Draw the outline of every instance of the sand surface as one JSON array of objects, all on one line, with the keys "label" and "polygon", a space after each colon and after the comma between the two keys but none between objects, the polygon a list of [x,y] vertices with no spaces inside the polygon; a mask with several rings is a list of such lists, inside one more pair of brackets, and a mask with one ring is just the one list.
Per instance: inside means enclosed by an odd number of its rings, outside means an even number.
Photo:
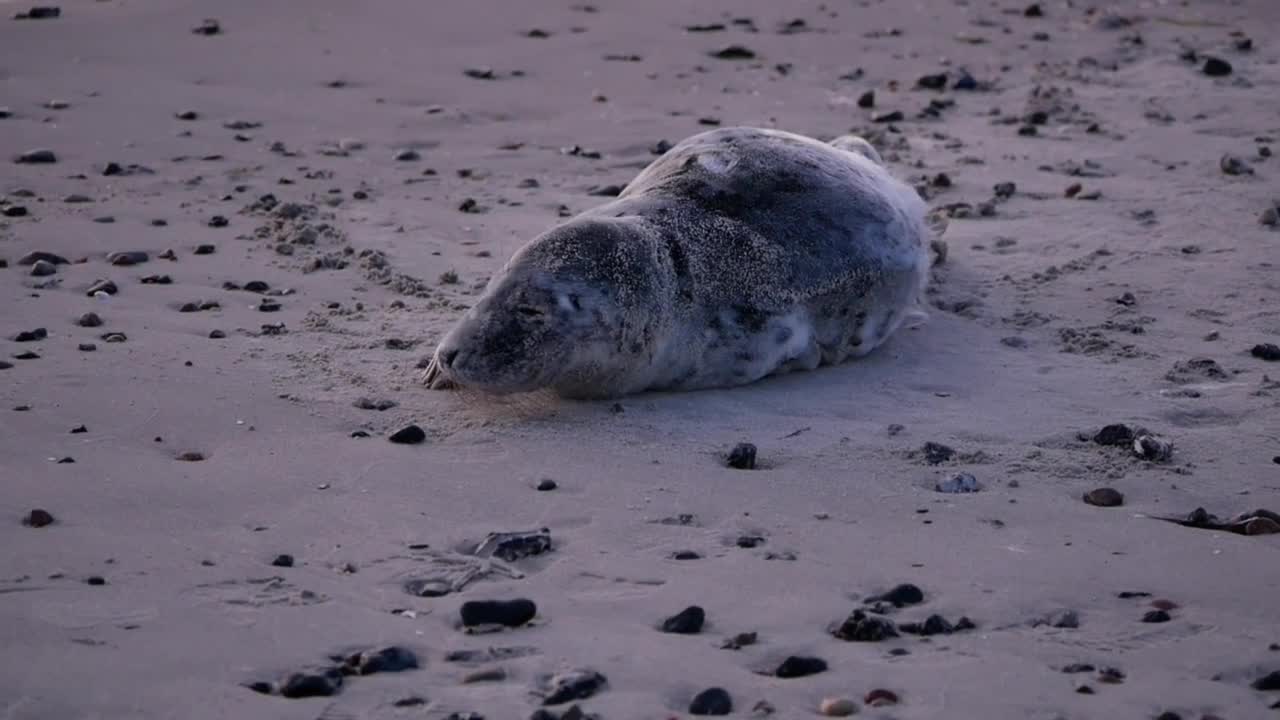
[{"label": "sand surface", "polygon": [[[1280,664],[1280,538],[1183,527],[1153,516],[1280,510],[1280,383],[1280,365],[1250,355],[1252,346],[1280,339],[1280,232],[1259,219],[1279,199],[1280,5],[1270,0],[1042,4],[1039,18],[1018,3],[674,0],[351,2],[117,0],[64,2],[56,19],[8,20],[28,5],[0,1],[0,260],[0,500],[0,718],[258,718],[529,717],[538,676],[578,667],[603,672],[609,685],[580,706],[607,719],[684,717],[696,692],[719,685],[744,718],[763,700],[782,718],[814,717],[821,699],[893,690],[899,705],[861,708],[862,716],[902,718],[1267,718],[1280,694],[1249,687]],[[578,403],[537,396],[493,400],[421,388],[418,365],[513,250],[562,218],[604,201],[590,190],[630,180],[662,139],[671,143],[715,124],[776,127],[821,138],[860,131],[951,220],[928,321],[860,361],[735,389]],[[328,654],[393,645],[414,650],[420,669],[349,678],[336,696],[289,700],[243,687],[327,662]],[[889,613],[895,623],[968,616],[977,628],[949,635],[845,643],[827,632],[870,596],[904,582],[923,589],[926,602]],[[463,601],[517,597],[538,603],[533,625],[487,636],[458,630]],[[466,552],[488,533],[546,527],[555,549],[534,558],[487,565]],[[1174,444],[1172,459],[1154,463],[1089,439],[1110,422],[1138,425]],[[469,568],[481,574],[459,592],[435,598],[409,596],[404,582]],[[825,659],[827,672],[793,680],[764,676],[790,654]],[[662,620],[693,604],[706,609],[706,628],[694,636],[659,632]],[[525,647],[525,655],[474,665],[446,661],[450,650]],[[727,469],[723,455],[738,441],[759,446],[758,470]],[[37,249],[72,261],[39,278],[17,261]],[[977,494],[940,494],[934,485],[964,471],[982,484]],[[1092,507],[1081,494],[1105,486],[1124,493],[1122,507]],[[426,443],[396,446],[386,436],[412,422],[426,431]],[[929,441],[954,448],[954,457],[933,466],[920,450]],[[147,263],[115,267],[109,252],[146,251]],[[1204,53],[1230,62],[1231,75],[1206,76]],[[14,163],[18,154],[45,147],[54,164]],[[1153,601],[1173,606],[1165,623],[1142,622]],[[723,638],[756,631],[756,645],[727,651]],[[708,54],[737,44],[756,56],[725,61]],[[920,77],[947,72],[945,90],[916,89]],[[464,683],[471,671],[493,667],[506,679]],[[56,518],[40,529],[21,522],[36,507]],[[1035,623],[1073,610],[1077,628]],[[114,296],[86,296],[100,278],[118,285]],[[192,33],[206,16],[220,21],[219,34]],[[9,338],[39,327],[48,337],[22,344]],[[265,281],[268,295],[223,287]],[[1224,174],[1224,154],[1249,170]],[[965,69],[977,87],[954,90]],[[76,325],[90,311],[102,326]]]}]

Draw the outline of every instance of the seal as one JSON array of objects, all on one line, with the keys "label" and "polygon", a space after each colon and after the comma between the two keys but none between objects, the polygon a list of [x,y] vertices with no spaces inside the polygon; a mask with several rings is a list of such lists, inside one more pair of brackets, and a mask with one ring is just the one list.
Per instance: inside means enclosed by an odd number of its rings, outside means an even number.
[{"label": "seal", "polygon": [[865,139],[845,135],[828,143],[778,130],[732,127],[703,132],[679,142],[641,172],[615,199],[547,231],[517,251],[438,346],[422,380],[431,388],[460,387],[501,394],[548,389],[566,398],[608,398],[649,390],[689,390],[742,385],[776,374],[834,364],[872,352],[913,316],[923,318],[923,292],[928,280],[930,231],[922,198],[884,168],[879,155]]}]

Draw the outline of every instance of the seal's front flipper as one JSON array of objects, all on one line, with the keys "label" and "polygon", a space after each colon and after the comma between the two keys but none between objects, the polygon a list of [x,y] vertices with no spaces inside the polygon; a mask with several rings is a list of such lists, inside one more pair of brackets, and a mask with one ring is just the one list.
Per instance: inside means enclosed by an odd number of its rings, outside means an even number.
[{"label": "seal's front flipper", "polygon": [[456,384],[443,373],[441,366],[437,359],[433,357],[421,378],[421,382],[430,389],[435,390],[447,390],[456,388]]}]

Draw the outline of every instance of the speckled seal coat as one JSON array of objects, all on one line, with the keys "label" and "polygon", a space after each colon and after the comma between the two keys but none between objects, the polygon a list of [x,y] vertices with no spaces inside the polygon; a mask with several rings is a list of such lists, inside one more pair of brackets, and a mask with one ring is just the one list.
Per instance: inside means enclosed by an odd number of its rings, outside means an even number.
[{"label": "speckled seal coat", "polygon": [[808,370],[867,354],[885,341],[918,308],[928,276],[930,232],[925,223],[925,205],[913,189],[889,175],[871,145],[851,135],[826,143],[782,131],[724,127],[682,140],[638,175],[615,200],[578,215],[522,247],[490,283],[481,299],[441,342],[423,380],[432,388],[459,386],[497,393],[550,389],[566,397],[611,397],[647,390],[683,390],[740,385],[792,370]]}]

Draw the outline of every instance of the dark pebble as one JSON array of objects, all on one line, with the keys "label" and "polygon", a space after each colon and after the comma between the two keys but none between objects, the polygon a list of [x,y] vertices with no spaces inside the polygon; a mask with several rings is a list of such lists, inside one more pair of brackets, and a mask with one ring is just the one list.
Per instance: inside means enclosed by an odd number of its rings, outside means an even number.
[{"label": "dark pebble", "polygon": [[750,443],[739,443],[732,448],[727,457],[726,464],[730,468],[747,470],[756,468],[757,449],[755,445]]},{"label": "dark pebble", "polygon": [[925,460],[928,464],[939,464],[951,460],[956,454],[954,449],[948,446],[930,441],[925,443],[921,448],[921,452]]},{"label": "dark pebble", "polygon": [[922,623],[904,623],[898,626],[902,632],[923,636],[946,635],[956,632],[973,629],[977,627],[966,617],[961,617],[954,625],[941,616],[935,614],[930,616]]},{"label": "dark pebble", "polygon": [[691,702],[689,708],[690,715],[699,716],[721,716],[730,714],[733,709],[732,701],[728,692],[722,688],[714,687],[698,693]]},{"label": "dark pebble", "polygon": [[[393,707],[401,708],[422,706],[427,704],[427,699],[420,696],[409,696],[397,700],[392,703]],[[460,720],[463,716],[456,713],[449,715],[449,718],[455,718]],[[477,720],[483,720],[482,717]]]},{"label": "dark pebble", "polygon": [[1254,681],[1251,685],[1253,689],[1261,691],[1280,691],[1280,670],[1276,670]]},{"label": "dark pebble", "polygon": [[824,672],[829,668],[827,662],[819,658],[800,656],[788,656],[777,668],[774,673],[776,677],[788,679],[808,676]]},{"label": "dark pebble", "polygon": [[672,559],[684,561],[685,560],[693,560],[700,559],[702,556],[697,552],[689,550],[675,551],[671,556]]},{"label": "dark pebble", "polygon": [[872,118],[873,122],[880,123],[884,123],[901,122],[906,116],[900,111],[895,111],[890,112],[877,115]]},{"label": "dark pebble", "polygon": [[149,275],[140,279],[140,283],[152,285],[168,285],[173,283],[172,278],[167,275]]},{"label": "dark pebble", "polygon": [[325,697],[332,696],[339,692],[343,683],[343,675],[337,668],[330,668],[312,673],[293,673],[280,685],[280,693],[283,697],[290,698]]},{"label": "dark pebble", "polygon": [[903,583],[882,594],[867,598],[866,602],[887,602],[899,608],[924,602],[924,592],[917,586],[907,583]]},{"label": "dark pebble", "polygon": [[91,352],[96,351],[97,347],[95,343],[80,343],[77,347],[78,350],[82,352]]},{"label": "dark pebble", "polygon": [[544,705],[555,705],[577,700],[587,699],[606,687],[608,683],[607,678],[601,673],[590,670],[577,670],[558,674],[549,679],[549,685],[542,701]]},{"label": "dark pebble", "polygon": [[56,519],[46,510],[37,508],[30,511],[22,520],[23,525],[34,528],[40,528],[45,527],[54,523]]},{"label": "dark pebble", "polygon": [[395,407],[399,404],[389,399],[383,399],[359,398],[353,404],[354,407],[365,410],[384,411]]},{"label": "dark pebble", "polygon": [[755,52],[745,46],[739,45],[731,45],[724,48],[709,53],[711,57],[724,60],[741,60],[752,59],[756,57]]},{"label": "dark pebble", "polygon": [[199,115],[196,111],[190,110],[185,110],[176,113],[174,118],[185,121],[194,121],[198,119]]},{"label": "dark pebble", "polygon": [[288,554],[279,554],[272,560],[271,565],[276,567],[289,568],[294,566],[295,561],[293,556]]},{"label": "dark pebble", "polygon": [[33,6],[26,11],[16,14],[14,19],[55,19],[61,16],[61,9],[57,6]]},{"label": "dark pebble", "polygon": [[105,578],[98,576],[89,576],[85,581],[88,585],[95,586],[102,586],[106,584]]},{"label": "dark pebble", "polygon": [[102,340],[109,343],[120,343],[128,341],[125,333],[119,332],[109,332],[101,335]]},{"label": "dark pebble", "polygon": [[1263,343],[1254,346],[1250,352],[1251,356],[1266,361],[1280,361],[1280,346],[1270,343]]},{"label": "dark pebble", "polygon": [[475,550],[476,554],[482,556],[493,556],[508,562],[515,562],[528,557],[550,552],[553,548],[551,536],[549,529],[543,528],[535,531],[490,533]]},{"label": "dark pebble", "polygon": [[87,427],[83,424],[75,427],[70,430],[70,434],[78,434],[87,433],[88,431]]},{"label": "dark pebble", "polygon": [[17,205],[10,206],[7,206],[0,210],[0,215],[11,218],[24,217],[28,215],[28,210],[25,206]]},{"label": "dark pebble", "polygon": [[1172,617],[1169,613],[1163,610],[1152,610],[1144,614],[1142,618],[1142,622],[1147,623],[1162,623],[1171,621]]},{"label": "dark pebble", "polygon": [[277,312],[282,308],[282,304],[274,300],[268,299],[263,299],[257,307],[259,312]]},{"label": "dark pebble", "polygon": [[701,631],[705,622],[705,610],[698,606],[690,606],[679,613],[664,620],[661,626],[662,632],[677,634],[697,634]]},{"label": "dark pebble", "polygon": [[229,224],[229,220],[225,217],[220,215],[213,215],[207,222],[208,227],[215,228],[220,228],[225,227]]},{"label": "dark pebble", "polygon": [[26,351],[12,355],[13,359],[24,360],[28,360],[41,359],[40,355],[32,351]]},{"label": "dark pebble", "polygon": [[460,614],[463,626],[470,627],[485,625],[500,625],[508,627],[518,627],[527,623],[534,618],[537,612],[536,604],[531,600],[523,598],[508,600],[467,601],[460,607]]},{"label": "dark pebble", "polygon": [[917,80],[916,87],[921,89],[940,90],[944,89],[948,79],[946,73],[940,73],[922,76]]},{"label": "dark pebble", "polygon": [[22,164],[51,164],[57,162],[57,156],[53,151],[46,149],[34,149],[22,153],[15,158],[15,162]]},{"label": "dark pebble", "polygon": [[736,546],[740,548],[749,549],[755,548],[765,543],[765,538],[755,535],[744,535],[738,537],[735,542]]},{"label": "dark pebble", "polygon": [[114,252],[107,255],[107,260],[110,264],[118,266],[130,266],[148,262],[149,258],[148,253],[140,251],[127,251],[125,252]]},{"label": "dark pebble", "polygon": [[860,95],[857,101],[857,105],[859,108],[868,109],[874,108],[875,104],[875,95],[874,91],[869,90]]},{"label": "dark pebble", "polygon": [[101,326],[103,323],[102,319],[96,313],[88,312],[80,316],[77,320],[77,325],[83,327],[91,328]]},{"label": "dark pebble", "polygon": [[852,642],[879,642],[894,637],[898,637],[899,633],[894,623],[889,619],[873,615],[861,610],[856,610],[837,627],[832,630],[832,635],[839,639]]},{"label": "dark pebble", "polygon": [[56,464],[73,464],[77,461],[72,457],[68,456],[58,459]]},{"label": "dark pebble", "polygon": [[191,29],[192,34],[208,36],[214,36],[222,33],[222,29],[219,22],[215,19],[204,19],[201,23]]},{"label": "dark pebble", "polygon": [[395,432],[388,438],[390,442],[398,444],[418,444],[424,442],[426,438],[426,434],[424,430],[416,425],[409,425]]},{"label": "dark pebble", "polygon": [[1096,433],[1093,437],[1093,442],[1102,445],[1107,445],[1126,446],[1130,445],[1136,436],[1135,430],[1131,427],[1127,425],[1118,423],[1105,426]]},{"label": "dark pebble", "polygon": [[28,331],[21,331],[10,338],[15,342],[30,342],[39,341],[47,338],[48,334],[46,328],[38,328]]},{"label": "dark pebble", "polygon": [[1205,75],[1212,77],[1222,77],[1232,74],[1233,68],[1229,62],[1220,58],[1210,56],[1205,58],[1202,70]]},{"label": "dark pebble", "polygon": [[1083,496],[1083,501],[1087,504],[1102,507],[1117,507],[1123,505],[1124,499],[1123,494],[1113,488],[1103,487],[1086,492]]},{"label": "dark pebble", "polygon": [[55,274],[57,270],[56,266],[52,263],[41,260],[35,263],[32,267],[30,274],[35,277],[44,277]]},{"label": "dark pebble", "polygon": [[1060,671],[1066,674],[1075,674],[1092,672],[1096,669],[1094,665],[1083,663],[1074,663],[1063,667]]},{"label": "dark pebble", "polygon": [[874,707],[880,707],[899,704],[900,700],[899,696],[892,691],[881,688],[870,690],[864,697],[864,703],[869,706]]},{"label": "dark pebble", "polygon": [[208,255],[216,253],[216,246],[209,244],[200,244],[193,251],[195,255]]},{"label": "dark pebble", "polygon": [[35,251],[22,256],[16,263],[21,266],[30,266],[42,261],[56,265],[69,264],[69,260],[62,256],[52,253],[41,251]]},{"label": "dark pebble", "polygon": [[535,489],[542,492],[552,491],[558,488],[558,486],[555,480],[547,478],[539,481]]}]

